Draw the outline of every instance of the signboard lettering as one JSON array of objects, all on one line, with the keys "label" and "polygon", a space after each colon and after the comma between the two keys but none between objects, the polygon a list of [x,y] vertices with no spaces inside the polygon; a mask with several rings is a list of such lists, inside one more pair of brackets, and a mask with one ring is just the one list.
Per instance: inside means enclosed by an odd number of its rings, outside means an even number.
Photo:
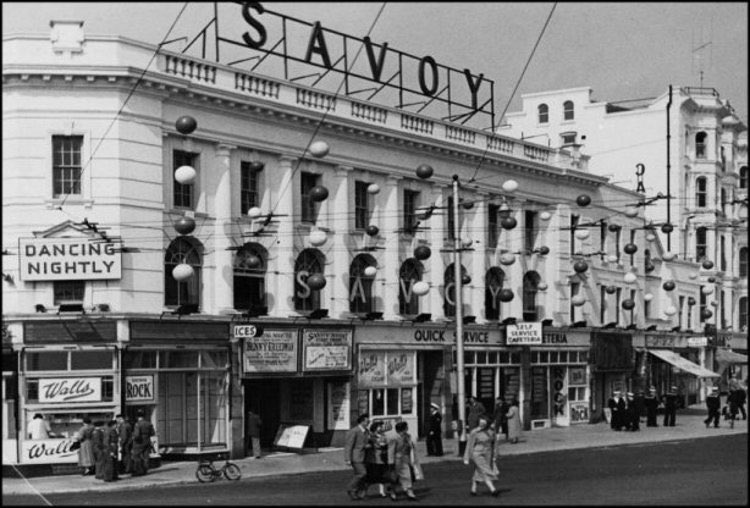
[{"label": "signboard lettering", "polygon": [[78,459],[78,452],[70,449],[75,441],[72,437],[65,439],[54,439],[27,441],[21,441],[21,462],[26,464],[33,463],[39,464],[56,463],[75,463]]},{"label": "signboard lettering", "polygon": [[273,372],[297,372],[298,349],[297,344],[297,330],[267,330],[259,337],[251,337],[245,338],[244,347],[244,373]]},{"label": "signboard lettering", "polygon": [[350,386],[348,382],[341,382],[337,383],[328,383],[328,421],[327,428],[337,430],[348,430],[350,427],[350,399],[349,395],[350,391]]},{"label": "signboard lettering", "polygon": [[89,401],[101,401],[101,378],[39,378],[39,402],[50,403]]},{"label": "signboard lettering", "polygon": [[388,353],[388,386],[400,386],[406,384],[412,384],[414,381],[414,376],[415,372],[414,365],[415,352],[402,352],[392,351]]},{"label": "signboard lettering", "polygon": [[126,401],[154,401],[154,383],[152,374],[146,376],[126,376],[125,381],[125,397]]},{"label": "signboard lettering", "polygon": [[523,322],[515,325],[510,324],[506,326],[506,345],[537,345],[542,344],[542,324],[539,322]]},{"label": "signboard lettering", "polygon": [[118,242],[102,243],[93,242],[85,238],[35,238],[35,239],[19,239],[19,257],[20,279],[26,281],[85,280],[108,280],[121,278],[121,253]]},{"label": "signboard lettering", "polygon": [[363,387],[382,386],[386,383],[385,364],[385,351],[380,351],[360,350],[359,358],[358,381],[359,386]]},{"label": "signboard lettering", "polygon": [[688,340],[688,347],[706,347],[708,344],[708,337],[689,337]]},{"label": "signboard lettering", "polygon": [[351,369],[352,330],[305,330],[303,334],[304,362],[304,370],[336,370]]},{"label": "signboard lettering", "polygon": [[254,325],[236,325],[233,329],[233,333],[235,338],[252,338],[263,334],[263,329]]},{"label": "signboard lettering", "polygon": [[589,418],[589,414],[588,405],[585,403],[570,403],[570,419],[571,423],[584,423],[588,422]]}]

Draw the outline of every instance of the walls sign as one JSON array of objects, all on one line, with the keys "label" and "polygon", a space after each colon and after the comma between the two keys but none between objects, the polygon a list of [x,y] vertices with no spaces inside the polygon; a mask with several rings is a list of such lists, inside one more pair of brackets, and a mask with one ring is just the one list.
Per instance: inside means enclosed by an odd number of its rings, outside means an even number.
[{"label": "walls sign", "polygon": [[38,382],[38,395],[40,403],[88,402],[97,402],[102,400],[101,385],[101,378],[95,377],[88,378],[40,378]]}]

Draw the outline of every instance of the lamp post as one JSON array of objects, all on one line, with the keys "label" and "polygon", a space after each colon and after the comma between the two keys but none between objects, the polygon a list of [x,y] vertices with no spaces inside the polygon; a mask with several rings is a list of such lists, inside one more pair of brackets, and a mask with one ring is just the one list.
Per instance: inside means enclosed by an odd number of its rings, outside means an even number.
[{"label": "lamp post", "polygon": [[453,230],[454,238],[454,274],[456,335],[457,369],[458,410],[459,420],[458,424],[459,436],[459,456],[462,456],[465,450],[467,438],[465,426],[466,418],[466,404],[463,337],[462,287],[463,283],[462,279],[461,248],[459,214],[458,175],[453,174],[453,210],[454,226]]}]

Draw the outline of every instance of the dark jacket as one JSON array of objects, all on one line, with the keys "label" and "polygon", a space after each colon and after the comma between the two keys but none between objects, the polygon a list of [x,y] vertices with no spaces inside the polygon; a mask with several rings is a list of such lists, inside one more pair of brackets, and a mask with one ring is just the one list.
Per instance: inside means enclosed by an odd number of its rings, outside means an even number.
[{"label": "dark jacket", "polygon": [[252,412],[248,412],[247,422],[248,432],[249,437],[260,437],[260,428],[262,424],[262,421],[258,415]]},{"label": "dark jacket", "polygon": [[439,411],[432,411],[429,418],[429,432],[434,432],[440,434],[442,430],[441,425],[442,421],[442,417]]},{"label": "dark jacket", "polygon": [[710,411],[714,411],[719,412],[721,404],[719,394],[712,394],[707,397],[706,400],[707,409]]}]

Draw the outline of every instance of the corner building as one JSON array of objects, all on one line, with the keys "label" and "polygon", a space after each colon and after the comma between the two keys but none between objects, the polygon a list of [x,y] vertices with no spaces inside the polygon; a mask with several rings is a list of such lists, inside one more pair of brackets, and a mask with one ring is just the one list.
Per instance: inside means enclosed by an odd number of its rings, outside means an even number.
[{"label": "corner building", "polygon": [[[597,367],[590,353],[595,330],[609,323],[629,347],[648,324],[668,324],[661,310],[669,300],[643,298],[669,274],[658,240],[650,247],[657,271],[646,273],[643,249],[625,256],[618,231],[632,231],[631,241],[646,245],[643,216],[623,216],[623,207],[641,196],[588,173],[586,156],[501,136],[161,49],[148,72],[144,72],[157,47],[117,36],[90,36],[81,22],[53,21],[51,34],[3,36],[3,354],[3,463],[67,465],[77,461],[70,440],[86,415],[98,420],[143,409],[156,428],[158,455],[179,456],[218,451],[246,455],[245,417],[251,408],[263,418],[262,445],[314,448],[342,445],[344,433],[363,411],[390,422],[402,420],[421,438],[432,401],[443,407],[446,434],[452,437],[457,417],[454,254],[454,225],[461,239],[466,387],[491,410],[495,397],[519,398],[526,429],[591,422],[601,418],[601,403],[616,383],[632,383],[628,362],[617,379],[594,381]],[[50,420],[55,437],[32,441],[25,430],[36,411]],[[533,323],[534,344],[507,339],[514,324]],[[459,225],[453,222],[452,175],[461,181]],[[176,131],[177,119],[195,118],[198,128],[187,135]],[[620,303],[627,297],[652,314],[622,310]],[[617,229],[585,226],[606,215]],[[414,170],[425,163],[435,170],[430,178],[419,178]],[[324,141],[331,151],[313,153],[313,141]],[[581,194],[592,198],[588,206],[576,202]],[[635,282],[622,282],[626,272],[636,274]],[[585,260],[585,272],[572,268]]]}]

